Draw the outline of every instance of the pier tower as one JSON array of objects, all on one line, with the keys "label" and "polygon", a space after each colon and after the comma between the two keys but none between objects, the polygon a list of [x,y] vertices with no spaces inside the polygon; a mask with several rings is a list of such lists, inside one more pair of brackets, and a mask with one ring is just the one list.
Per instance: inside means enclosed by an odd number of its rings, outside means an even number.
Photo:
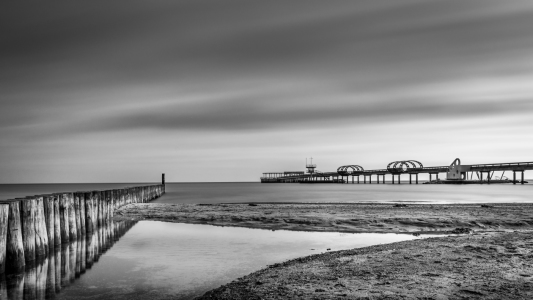
[{"label": "pier tower", "polygon": [[313,175],[315,172],[316,164],[313,164],[312,161],[313,158],[311,156],[310,161],[310,163],[309,164],[306,157],[306,163],[307,173],[310,174],[310,179],[312,180]]}]

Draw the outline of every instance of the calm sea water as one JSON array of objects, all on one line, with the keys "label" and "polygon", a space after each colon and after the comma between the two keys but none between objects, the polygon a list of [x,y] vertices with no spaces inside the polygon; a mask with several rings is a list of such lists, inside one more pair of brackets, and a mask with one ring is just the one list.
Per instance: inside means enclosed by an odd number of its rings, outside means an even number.
[{"label": "calm sea water", "polygon": [[[405,183],[399,184],[277,184],[245,183],[167,183],[165,195],[154,202],[159,203],[228,203],[251,202],[393,202],[448,203],[510,202],[533,202],[533,183],[515,185],[511,184],[455,185],[437,185],[411,184]],[[154,183],[123,183],[121,184],[20,184],[0,185],[0,199],[6,199],[58,192],[69,192],[93,190],[102,190],[150,184]]]},{"label": "calm sea water", "polygon": [[397,202],[442,203],[468,203],[491,202],[533,202],[533,184],[515,185],[510,184],[472,185],[438,185],[410,184],[406,183],[398,184],[285,184],[238,183],[179,183],[175,184],[167,184],[167,194],[154,202],[161,203],[222,203],[245,202]]}]

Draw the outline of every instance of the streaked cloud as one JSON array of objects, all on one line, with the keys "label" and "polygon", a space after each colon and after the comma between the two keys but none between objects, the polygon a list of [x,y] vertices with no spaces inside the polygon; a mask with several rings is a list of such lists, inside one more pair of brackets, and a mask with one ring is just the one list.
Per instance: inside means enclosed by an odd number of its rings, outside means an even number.
[{"label": "streaked cloud", "polygon": [[[304,155],[291,140],[299,140],[308,153],[332,151],[318,141],[339,141],[338,148],[355,147],[338,128],[351,128],[355,139],[371,147],[374,138],[402,144],[402,137],[392,137],[378,127],[398,126],[422,136],[432,135],[444,140],[462,133],[458,128],[434,127],[436,121],[447,125],[466,124],[480,136],[515,136],[514,120],[533,117],[533,86],[533,1],[462,0],[444,1],[273,1],[261,2],[239,1],[157,1],[145,1],[22,3],[0,3],[0,30],[3,45],[0,49],[0,137],[5,143],[1,146],[0,159],[10,163],[0,175],[0,181],[24,180],[35,181],[52,166],[76,165],[79,159],[96,165],[100,161],[127,157],[136,162],[169,156],[173,151],[192,160],[200,144],[207,140],[216,141],[202,157],[214,156],[209,166],[217,165],[216,155],[234,153],[239,145],[248,149],[241,154],[242,162],[264,157],[264,141],[292,160]],[[533,145],[523,141],[507,141],[505,151],[516,149],[523,154],[533,149]],[[20,165],[37,157],[48,167],[37,168],[31,175]],[[385,151],[357,149],[371,161],[388,155]],[[130,146],[138,139],[145,139],[166,149]],[[243,165],[237,168],[252,181],[259,175]],[[466,145],[461,150],[465,156],[479,151],[479,145]],[[97,172],[90,169],[79,180],[98,180]],[[316,143],[294,138],[316,134]],[[119,155],[122,145],[128,145],[131,156]],[[104,153],[86,145],[103,143]],[[183,143],[164,144],[169,135]],[[435,144],[434,148],[424,145],[425,151],[444,151]],[[325,163],[335,165],[338,158],[330,157]],[[488,138],[484,143],[487,149],[495,145]],[[487,124],[485,120],[499,120],[497,125]]]}]

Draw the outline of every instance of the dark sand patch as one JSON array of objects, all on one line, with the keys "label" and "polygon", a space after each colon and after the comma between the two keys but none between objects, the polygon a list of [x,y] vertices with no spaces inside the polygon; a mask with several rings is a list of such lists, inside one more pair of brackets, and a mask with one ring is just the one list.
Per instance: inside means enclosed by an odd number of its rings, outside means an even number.
[{"label": "dark sand patch", "polygon": [[328,253],[299,258],[275,265],[253,273],[207,293],[196,299],[533,299],[533,232],[495,232],[477,233],[473,235],[454,236],[416,240]]}]

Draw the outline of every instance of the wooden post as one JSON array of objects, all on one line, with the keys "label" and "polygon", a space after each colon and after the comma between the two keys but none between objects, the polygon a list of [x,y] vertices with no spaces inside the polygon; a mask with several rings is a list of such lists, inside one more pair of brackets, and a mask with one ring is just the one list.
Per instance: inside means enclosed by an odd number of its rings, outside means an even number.
[{"label": "wooden post", "polygon": [[105,224],[108,224],[110,220],[111,214],[111,209],[112,195],[112,191],[110,190],[106,190],[105,193]]},{"label": "wooden post", "polygon": [[62,240],[61,237],[61,224],[60,203],[61,195],[59,194],[54,194],[53,197],[54,222],[54,244],[56,245],[60,245]]},{"label": "wooden post", "polygon": [[68,193],[68,201],[69,209],[68,213],[69,233],[69,238],[70,242],[77,240],[77,229],[76,218],[76,214],[75,210],[73,193]]},{"label": "wooden post", "polygon": [[81,224],[81,216],[80,197],[80,193],[78,192],[74,193],[73,192],[74,207],[75,217],[75,221],[76,227],[77,237],[80,237],[82,235]]},{"label": "wooden post", "polygon": [[35,248],[35,243],[36,239],[35,234],[35,217],[37,208],[37,204],[35,199],[21,199],[20,203],[21,207],[21,216],[22,238],[24,249],[24,255],[26,262],[30,262],[34,261],[36,257]]},{"label": "wooden post", "polygon": [[106,215],[105,206],[105,193],[104,191],[100,191],[100,202],[98,207],[100,219],[100,226],[104,226],[105,224],[105,213]]},{"label": "wooden post", "polygon": [[48,236],[48,249],[52,248],[55,244],[55,221],[54,200],[54,196],[52,195],[43,196],[44,212],[46,228]]},{"label": "wooden post", "polygon": [[48,252],[48,235],[46,227],[46,222],[44,212],[44,201],[42,196],[36,196],[35,199],[36,205],[35,224],[34,222],[35,228],[35,253],[37,258],[43,258],[47,256]]},{"label": "wooden post", "polygon": [[5,203],[0,203],[0,274],[3,274],[5,271],[6,258],[7,242],[7,234],[9,219],[8,221],[9,211],[9,204]]},{"label": "wooden post", "polygon": [[85,201],[85,193],[83,192],[78,192],[80,212],[80,220],[81,234],[82,236],[86,235],[86,213],[85,208],[86,210]]},{"label": "wooden post", "polygon": [[101,221],[100,218],[100,192],[98,191],[93,191],[94,211],[95,223],[94,230],[97,231]]},{"label": "wooden post", "polygon": [[61,240],[62,244],[68,244],[70,240],[69,217],[69,194],[65,193],[66,194],[61,194],[59,201],[60,226],[61,234]]},{"label": "wooden post", "polygon": [[85,203],[85,219],[86,233],[88,237],[92,232],[94,232],[94,222],[93,217],[94,219],[93,202],[93,193],[91,192],[86,192],[84,193]]}]

